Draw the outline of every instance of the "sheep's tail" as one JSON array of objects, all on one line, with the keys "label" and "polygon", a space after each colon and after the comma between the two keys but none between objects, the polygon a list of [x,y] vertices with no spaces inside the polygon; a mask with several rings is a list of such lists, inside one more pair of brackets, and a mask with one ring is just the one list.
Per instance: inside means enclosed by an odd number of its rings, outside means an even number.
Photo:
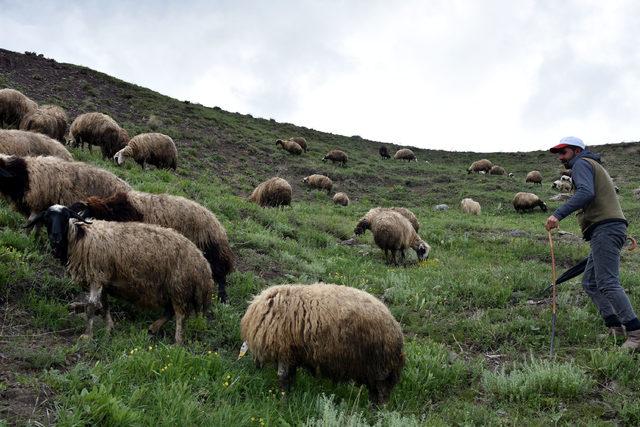
[{"label": "sheep's tail", "polygon": [[228,243],[229,242],[220,242],[213,240],[207,243],[203,249],[203,253],[211,267],[213,278],[218,287],[218,296],[223,302],[226,301],[226,276],[234,270],[234,263],[235,257]]}]

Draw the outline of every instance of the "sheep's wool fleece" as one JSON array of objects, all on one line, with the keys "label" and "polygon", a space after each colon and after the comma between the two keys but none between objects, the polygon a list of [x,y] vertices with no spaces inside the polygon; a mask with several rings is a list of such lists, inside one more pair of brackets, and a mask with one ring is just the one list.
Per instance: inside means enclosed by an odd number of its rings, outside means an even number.
[{"label": "sheep's wool fleece", "polygon": [[21,130],[0,130],[0,153],[10,155],[15,155],[23,157],[28,156],[33,156],[48,155],[57,157],[63,160],[69,161],[73,160],[72,156],[64,146],[59,142],[45,135],[37,133]]},{"label": "sheep's wool fleece", "polygon": [[124,149],[123,155],[134,158],[137,161],[145,161],[150,163],[159,167],[174,167],[177,161],[177,150],[174,142],[169,136],[159,133],[147,133],[137,135],[130,139],[127,145]]}]

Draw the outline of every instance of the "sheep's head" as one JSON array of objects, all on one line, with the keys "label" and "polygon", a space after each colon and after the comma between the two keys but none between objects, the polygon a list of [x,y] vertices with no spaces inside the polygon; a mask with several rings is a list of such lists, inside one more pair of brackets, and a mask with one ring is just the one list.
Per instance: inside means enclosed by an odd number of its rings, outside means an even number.
[{"label": "sheep's head", "polygon": [[302,180],[302,182],[306,184],[307,182],[308,184],[309,178],[310,177],[304,177]]},{"label": "sheep's head", "polygon": [[125,156],[126,158],[124,151],[125,151],[125,147],[117,152],[116,153],[113,157],[113,161],[119,166],[121,166],[125,161]]},{"label": "sheep's head", "polygon": [[413,248],[415,251],[417,256],[420,261],[425,260],[428,258],[431,248],[429,244],[421,240],[418,240],[417,245]]},{"label": "sheep's head", "polygon": [[326,157],[325,155],[322,159],[323,162],[326,162],[328,158],[328,154]]},{"label": "sheep's head", "polygon": [[541,209],[543,212],[547,212],[548,208],[546,204],[541,200],[539,201],[539,205]]},{"label": "sheep's head", "polygon": [[277,139],[275,143],[276,146],[281,145],[283,146],[283,140],[281,139]]}]

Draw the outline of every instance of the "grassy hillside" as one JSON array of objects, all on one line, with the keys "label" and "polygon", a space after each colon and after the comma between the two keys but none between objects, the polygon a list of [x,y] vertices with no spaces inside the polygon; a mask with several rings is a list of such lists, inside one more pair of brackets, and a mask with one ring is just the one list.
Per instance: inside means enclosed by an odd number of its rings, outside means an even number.
[{"label": "grassy hillside", "polygon": [[[515,214],[510,203],[515,191],[534,191],[545,200],[555,194],[549,187],[561,168],[549,153],[462,153],[415,149],[419,162],[382,161],[377,154],[378,143],[355,137],[346,137],[180,101],[82,67],[0,50],[0,87],[17,88],[40,103],[51,102],[65,107],[72,115],[97,110],[112,115],[132,134],[155,130],[174,137],[180,157],[177,173],[141,169],[132,163],[120,168],[99,158],[98,152],[72,150],[76,158],[113,171],[139,190],[183,195],[206,205],[224,223],[238,261],[238,270],[229,277],[229,305],[213,304],[211,321],[192,318],[187,324],[184,347],[173,346],[173,321],[166,325],[160,337],[147,337],[146,327],[156,316],[124,303],[116,303],[114,334],[106,338],[100,321],[93,342],[78,342],[84,321],[65,307],[81,293],[78,287],[65,278],[63,268],[48,254],[46,245],[19,229],[24,220],[0,201],[0,416],[7,424],[34,422],[68,425],[345,425],[540,424],[640,424],[638,356],[621,353],[576,280],[562,285],[559,297],[558,348],[555,359],[548,358],[550,301],[539,293],[550,281],[550,258],[542,212]],[[381,298],[400,322],[405,334],[407,365],[388,405],[379,411],[370,410],[365,388],[318,379],[301,372],[291,394],[279,394],[275,368],[256,369],[249,357],[235,360],[240,344],[239,321],[251,296],[271,284],[316,282],[320,280],[361,288]],[[350,236],[359,217],[373,206],[406,206],[416,213],[422,225],[420,234],[433,248],[428,262],[400,267],[387,266],[369,234],[354,247],[339,244]],[[620,189],[620,198],[633,235],[638,235],[640,208],[631,191],[640,183],[638,143],[597,146]],[[294,203],[288,209],[262,209],[245,201],[255,184],[277,174],[294,185]],[[312,173],[325,173],[356,202],[345,208],[333,205],[325,193],[304,189],[300,179]],[[561,271],[588,254],[588,245],[572,235],[556,236],[556,257]],[[637,253],[624,253],[621,276],[636,308],[640,310],[640,264]],[[485,156],[515,174],[514,178],[465,174],[469,162]],[[275,138],[302,135],[309,141],[310,152],[295,158],[274,146]],[[321,156],[338,146],[351,156],[347,168],[320,162]],[[484,206],[480,217],[464,216],[456,206],[463,197],[473,197]],[[524,183],[524,174],[534,168],[542,171],[546,183],[536,188]],[[574,218],[562,222],[562,229],[579,234]],[[431,208],[440,202],[451,205],[449,212],[436,212]]]}]

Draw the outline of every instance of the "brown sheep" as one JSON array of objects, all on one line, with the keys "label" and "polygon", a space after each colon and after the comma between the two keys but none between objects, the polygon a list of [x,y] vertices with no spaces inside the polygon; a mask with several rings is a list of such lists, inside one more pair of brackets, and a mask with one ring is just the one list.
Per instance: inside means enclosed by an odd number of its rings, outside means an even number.
[{"label": "brown sheep", "polygon": [[13,155],[24,157],[27,156],[54,156],[67,161],[72,161],[73,157],[61,143],[45,135],[37,133],[19,130],[0,130],[0,154]]},{"label": "brown sheep", "polygon": [[103,311],[108,333],[113,326],[107,298],[108,294],[129,301],[140,307],[163,310],[163,316],[150,325],[149,332],[156,334],[162,325],[175,315],[176,321],[175,340],[178,345],[183,343],[182,333],[184,320],[192,313],[204,314],[210,305],[213,282],[209,265],[200,251],[191,241],[172,229],[137,222],[125,223],[101,221],[86,222],[65,206],[54,205],[30,220],[29,226],[46,224],[50,241],[55,256],[65,265],[72,280],[90,293],[86,307],[87,328],[83,337],[90,338],[93,333],[94,314],[98,311]]},{"label": "brown sheep", "polygon": [[404,148],[397,151],[394,156],[394,159],[399,160],[404,160],[411,161],[413,160],[417,162],[417,158],[412,150]]},{"label": "brown sheep", "polygon": [[20,129],[44,134],[64,144],[68,126],[68,118],[66,112],[60,107],[53,105],[43,105],[33,112],[23,118],[20,124]]},{"label": "brown sheep", "polygon": [[543,212],[547,212],[548,209],[546,204],[536,195],[532,193],[524,192],[518,192],[514,197],[513,202],[512,202],[516,212],[522,213],[523,212],[532,212],[535,207],[539,206]]},{"label": "brown sheep", "polygon": [[303,150],[301,146],[296,142],[289,140],[284,140],[278,139],[276,142],[276,146],[280,145],[283,149],[287,151],[291,154],[298,155],[302,154]]},{"label": "brown sheep", "polygon": [[506,175],[506,172],[504,168],[500,166],[496,165],[493,165],[489,171],[489,174],[492,175]]},{"label": "brown sheep", "polygon": [[381,145],[379,148],[379,154],[382,158],[383,159],[388,159],[391,157],[389,153],[388,149],[385,145]]},{"label": "brown sheep", "polygon": [[302,182],[315,189],[326,190],[328,195],[332,191],[333,184],[332,180],[328,177],[323,175],[318,174],[314,174],[303,178]]},{"label": "brown sheep", "polygon": [[396,265],[398,264],[396,256],[397,251],[401,254],[401,259],[404,263],[406,249],[410,248],[414,250],[419,260],[423,260],[428,258],[431,247],[422,240],[408,220],[398,212],[387,210],[379,213],[372,218],[371,223],[371,230],[376,244],[384,251],[386,260],[389,261],[388,251],[391,251],[391,261]]},{"label": "brown sheep", "polygon": [[343,151],[338,149],[335,149],[326,154],[322,160],[323,161],[329,160],[333,163],[339,163],[343,166],[345,166],[348,160],[348,158],[347,154]]},{"label": "brown sheep", "polygon": [[480,203],[477,202],[470,198],[465,198],[460,202],[461,209],[463,213],[476,215],[480,215],[481,213],[481,208]]},{"label": "brown sheep", "polygon": [[493,166],[492,162],[486,159],[480,159],[482,160],[474,161],[467,170],[468,174],[470,174],[473,172],[478,173],[482,172],[486,173],[490,171]]},{"label": "brown sheep", "polygon": [[384,211],[393,211],[398,213],[407,219],[411,224],[414,230],[418,233],[420,226],[418,220],[414,213],[408,209],[400,207],[395,207],[387,208],[377,207],[369,210],[358,222],[354,230],[354,235],[358,236],[362,234],[367,230],[371,228],[371,222],[373,217]]},{"label": "brown sheep", "polygon": [[5,128],[18,128],[23,118],[36,110],[38,106],[36,102],[32,100],[17,90],[5,88],[6,89],[0,89],[0,127]]},{"label": "brown sheep", "polygon": [[84,143],[88,143],[90,150],[92,145],[100,146],[103,158],[110,159],[120,150],[126,146],[129,141],[129,134],[123,129],[108,115],[96,112],[82,114],[75,119],[72,123],[69,132],[70,138],[74,146],[79,146],[83,147]]},{"label": "brown sheep", "polygon": [[560,179],[557,180],[552,183],[552,189],[555,189],[562,192],[570,192],[572,189],[572,182],[569,177],[569,179],[568,180]]},{"label": "brown sheep", "polygon": [[528,183],[530,182],[534,184],[542,184],[542,176],[540,172],[536,170],[530,172],[526,175],[525,182]]},{"label": "brown sheep", "polygon": [[275,177],[263,182],[257,186],[249,197],[250,201],[254,202],[263,207],[270,207],[289,206],[292,198],[292,186],[285,180],[278,177]]},{"label": "brown sheep", "polygon": [[306,139],[303,137],[290,137],[289,140],[296,143],[306,152],[308,151],[308,148]]},{"label": "brown sheep", "polygon": [[348,206],[350,201],[347,194],[343,192],[339,192],[334,195],[332,199],[334,203],[343,206]]},{"label": "brown sheep", "polygon": [[93,218],[101,220],[125,222],[134,221],[157,225],[174,229],[192,241],[203,253],[210,265],[214,280],[218,286],[218,297],[223,302],[227,302],[226,285],[226,276],[233,271],[234,263],[234,255],[230,246],[225,228],[211,211],[194,201],[183,197],[166,194],[152,194],[135,191],[117,193],[109,197],[90,197],[84,201],[72,204],[69,208],[84,218]]},{"label": "brown sheep", "polygon": [[145,168],[146,163],[156,166],[158,168],[171,169],[176,170],[177,166],[177,157],[178,155],[175,143],[170,137],[161,133],[146,133],[137,135],[129,140],[127,146],[117,152],[113,158],[118,165],[122,165],[127,158],[133,158],[136,163]]},{"label": "brown sheep", "polygon": [[367,387],[369,392],[369,399],[377,404],[385,404],[399,379],[404,363],[402,328],[384,304],[368,293],[351,287],[331,284],[316,283],[311,285],[282,285],[269,287],[253,299],[241,321],[241,334],[259,367],[267,363],[276,363],[280,387],[287,391],[294,382],[297,368],[304,367],[312,374],[327,377],[337,382],[352,380]]}]

